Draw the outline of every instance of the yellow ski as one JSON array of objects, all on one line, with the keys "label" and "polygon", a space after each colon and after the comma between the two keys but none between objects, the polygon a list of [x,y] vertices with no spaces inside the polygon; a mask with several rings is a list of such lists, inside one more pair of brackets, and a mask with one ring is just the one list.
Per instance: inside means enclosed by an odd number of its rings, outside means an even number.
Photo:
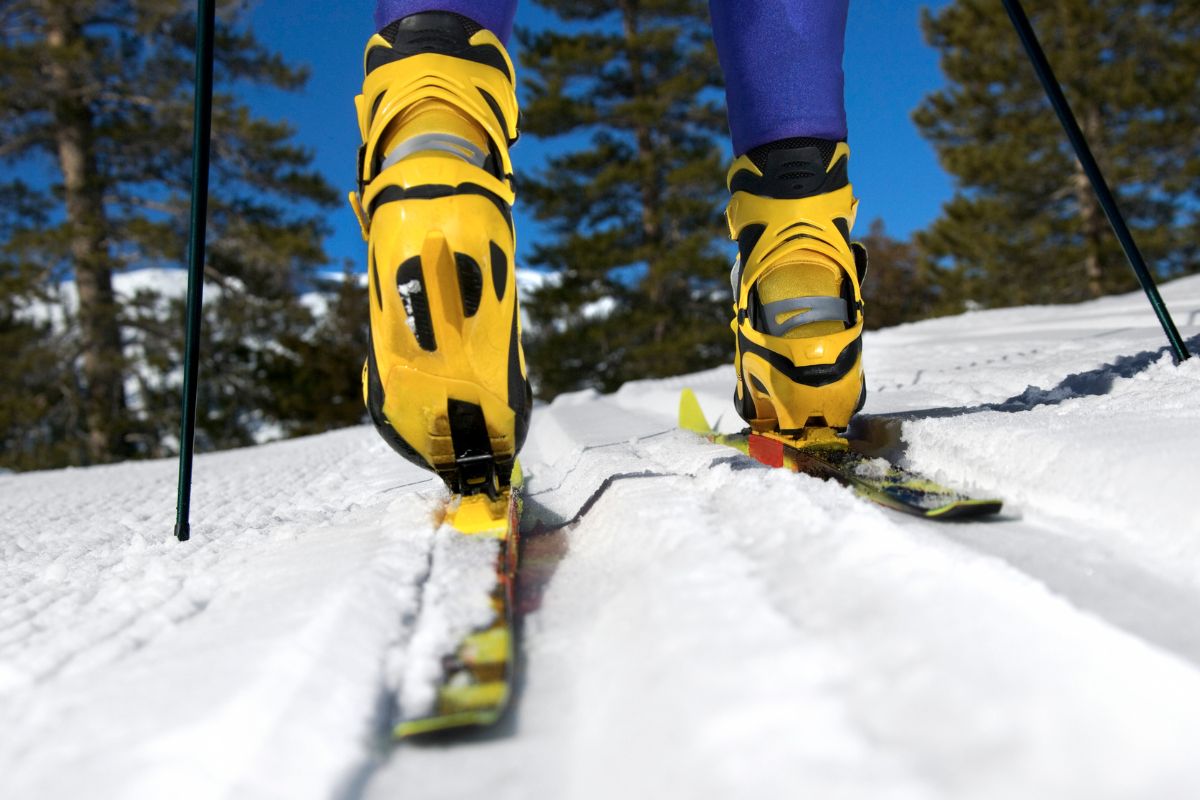
[{"label": "yellow ski", "polygon": [[493,538],[501,543],[497,556],[496,579],[491,595],[494,617],[490,624],[469,634],[443,663],[443,677],[432,712],[424,716],[402,720],[394,727],[394,737],[401,738],[458,728],[492,725],[500,719],[508,705],[515,672],[515,645],[513,633],[514,585],[517,573],[522,479],[519,464],[514,467],[510,486],[501,490],[494,499],[483,493],[453,498],[448,508],[445,523],[464,535]]},{"label": "yellow ski", "polygon": [[956,519],[982,517],[996,514],[1002,509],[1002,500],[994,498],[977,498],[949,488],[880,458],[872,458],[856,451],[851,443],[831,428],[806,428],[792,435],[748,430],[733,434],[723,434],[715,431],[704,416],[694,393],[685,388],[680,397],[679,422],[681,428],[694,432],[715,443],[731,447],[766,465],[837,481],[855,490],[860,496],[887,507],[929,519]]}]

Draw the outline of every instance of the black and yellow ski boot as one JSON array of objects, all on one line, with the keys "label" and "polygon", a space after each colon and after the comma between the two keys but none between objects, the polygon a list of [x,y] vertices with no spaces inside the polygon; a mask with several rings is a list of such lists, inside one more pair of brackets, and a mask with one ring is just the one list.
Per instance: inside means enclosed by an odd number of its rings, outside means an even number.
[{"label": "black and yellow ski boot", "polygon": [[525,439],[532,403],[522,348],[514,268],[515,238],[511,210],[514,197],[509,149],[517,137],[518,110],[513,63],[494,34],[456,13],[428,12],[407,16],[370,38],[365,51],[365,82],[356,103],[363,144],[359,152],[359,190],[349,196],[368,244],[370,346],[364,369],[364,397],[378,432],[405,458],[437,472],[455,493],[495,495],[509,483],[517,452]]},{"label": "black and yellow ski boot", "polygon": [[790,139],[757,148],[736,159],[727,176],[731,198],[726,213],[731,237],[738,242],[739,256],[733,272],[736,385],[735,404],[741,416],[757,432],[777,431],[786,434],[817,428],[845,429],[865,399],[862,357],[863,306],[861,288],[867,265],[865,248],[849,240],[857,206],[847,172],[849,149],[845,143],[814,139]]}]

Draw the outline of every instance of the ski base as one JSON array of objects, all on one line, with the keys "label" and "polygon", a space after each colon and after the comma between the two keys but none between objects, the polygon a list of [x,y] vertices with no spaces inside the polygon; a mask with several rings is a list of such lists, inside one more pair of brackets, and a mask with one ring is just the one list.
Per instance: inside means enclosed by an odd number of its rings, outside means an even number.
[{"label": "ski base", "polygon": [[946,520],[985,517],[1000,513],[1003,503],[1000,499],[974,497],[939,484],[919,474],[893,464],[885,459],[867,456],[853,449],[853,444],[828,428],[810,428],[788,435],[775,432],[756,432],[749,430],[734,434],[719,434],[708,423],[693,392],[685,388],[680,399],[680,427],[701,435],[715,443],[731,447],[765,465],[836,481],[853,489],[861,496],[886,507],[930,519]]},{"label": "ski base", "polygon": [[490,600],[494,611],[493,621],[464,638],[454,652],[443,661],[443,673],[433,710],[429,715],[402,720],[394,727],[393,736],[399,739],[455,729],[490,726],[502,717],[510,699],[515,672],[514,610],[514,584],[517,571],[519,524],[521,509],[521,473],[518,465],[513,472],[511,485],[501,490],[494,500],[485,494],[452,497],[444,523],[463,535],[489,537],[500,542],[496,566],[496,579]]}]

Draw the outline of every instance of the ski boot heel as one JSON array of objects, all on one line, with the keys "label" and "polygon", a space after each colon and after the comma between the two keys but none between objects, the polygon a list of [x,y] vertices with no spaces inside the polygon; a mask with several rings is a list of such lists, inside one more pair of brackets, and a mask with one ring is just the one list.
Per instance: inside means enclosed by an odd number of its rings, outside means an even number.
[{"label": "ski boot heel", "polygon": [[844,430],[865,399],[861,341],[863,327],[861,286],[868,263],[863,245],[849,241],[858,205],[847,176],[848,145],[816,140],[788,140],[737,158],[727,176],[731,197],[726,214],[731,237],[738,242],[739,256],[732,273],[737,382],[734,401],[740,415],[755,431],[791,431],[819,427]]},{"label": "ski boot heel", "polygon": [[455,493],[495,495],[510,483],[514,461],[526,435],[532,402],[521,344],[514,257],[515,239],[510,208],[514,198],[508,148],[516,139],[517,106],[511,61],[495,36],[456,14],[430,12],[408,16],[371,38],[366,48],[364,93],[356,99],[364,145],[359,152],[359,191],[349,196],[368,243],[370,346],[364,369],[364,400],[378,432],[404,458],[438,473]]},{"label": "ski boot heel", "polygon": [[[403,319],[404,323],[381,330],[373,325],[365,378],[367,408],[377,428],[392,447],[411,461],[435,470],[456,493],[495,492],[508,484],[513,461],[525,437],[531,403],[519,342],[515,286],[498,286],[506,272],[500,256],[481,266],[467,252],[454,252],[445,233],[429,230],[416,256],[403,260],[390,279],[373,275],[371,300],[381,317]],[[486,291],[510,296],[507,303],[493,300],[494,309],[488,315],[481,297]],[[436,216],[436,204],[422,209]],[[387,286],[391,292],[375,291],[376,286]]]}]

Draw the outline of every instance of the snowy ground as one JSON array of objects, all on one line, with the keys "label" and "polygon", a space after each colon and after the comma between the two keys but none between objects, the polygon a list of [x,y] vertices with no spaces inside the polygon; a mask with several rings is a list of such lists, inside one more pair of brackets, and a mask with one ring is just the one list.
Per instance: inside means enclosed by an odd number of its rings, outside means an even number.
[{"label": "snowy ground", "polygon": [[[1200,515],[1195,507],[1200,437],[1200,358],[1174,368],[1143,298],[1130,296],[1080,305],[983,312],[900,327],[868,336],[869,405],[859,428],[894,457],[955,484],[1001,494],[1009,501],[1005,519],[985,524],[928,523],[877,509],[831,483],[761,469],[673,428],[678,390],[691,385],[711,416],[734,429],[730,369],[627,386],[613,396],[570,396],[537,411],[525,458],[529,492],[522,580],[522,676],[514,713],[495,732],[395,747],[387,737],[395,703],[431,665],[429,642],[446,617],[454,563],[434,529],[441,489],[363,428],[198,459],[192,543],[172,541],[175,464],[158,462],[0,477],[0,797],[9,798],[531,798],[1189,798],[1200,794]],[[1169,284],[1163,291],[1193,349],[1200,350],[1200,276]]]}]

